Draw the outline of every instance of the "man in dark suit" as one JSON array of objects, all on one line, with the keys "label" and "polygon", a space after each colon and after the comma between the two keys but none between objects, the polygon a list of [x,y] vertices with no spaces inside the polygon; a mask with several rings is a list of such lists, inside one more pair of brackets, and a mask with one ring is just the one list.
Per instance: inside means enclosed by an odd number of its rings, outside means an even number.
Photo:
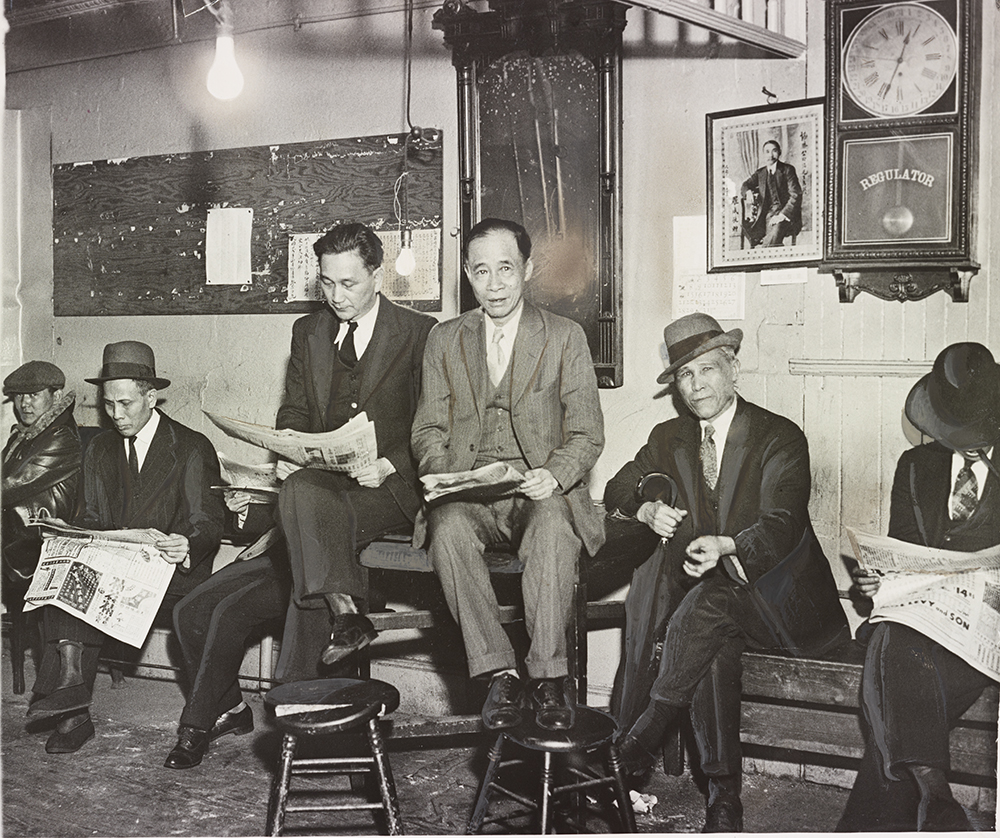
[{"label": "man in dark suit", "polygon": [[[359,548],[384,533],[410,526],[419,506],[415,467],[410,453],[409,433],[419,391],[422,353],[434,318],[398,306],[381,295],[383,247],[376,233],[358,222],[335,226],[315,243],[325,307],[294,322],[283,404],[278,411],[276,426],[315,434],[334,430],[364,411],[375,426],[380,458],[368,468],[348,474],[278,463],[278,475],[285,477],[278,501],[278,516],[286,544],[274,544],[264,555],[223,568],[177,605],[173,616],[192,687],[181,718],[178,741],[165,763],[168,768],[185,769],[199,765],[211,741],[226,733],[247,733],[253,729],[252,712],[242,699],[237,676],[246,640],[255,627],[284,616],[284,629],[276,676],[281,682],[317,677],[320,665],[334,664],[376,637],[371,621],[357,611],[368,595],[366,574],[355,558]],[[230,503],[249,532],[259,528],[264,504]]]},{"label": "man in dark suit", "polygon": [[[838,830],[844,831],[966,831],[973,829],[963,809],[953,797],[944,773],[950,768],[949,731],[992,681],[990,676],[947,647],[905,624],[893,621],[891,615],[875,623],[862,624],[857,635],[868,642],[862,680],[862,705],[867,748]],[[906,450],[898,461],[892,489],[888,535],[906,542],[965,553],[1000,545],[1000,475],[997,443],[1000,439],[1000,368],[987,348],[977,343],[956,343],[939,353],[931,372],[919,380],[906,398],[905,413],[912,425],[935,441]],[[854,572],[856,586],[865,597],[874,597],[881,585],[879,576],[860,568]]]},{"label": "man in dark suit", "polygon": [[741,195],[744,199],[748,192],[755,193],[758,214],[755,220],[745,228],[752,245],[765,247],[780,246],[786,237],[796,235],[802,228],[801,215],[802,190],[795,167],[780,160],[781,148],[776,140],[767,140],[762,147],[766,164],[744,181],[741,187]]},{"label": "man in dark suit", "polygon": [[[211,574],[212,560],[222,534],[223,508],[219,495],[210,488],[221,481],[216,453],[208,438],[171,419],[156,408],[158,393],[171,382],[156,376],[153,350],[144,343],[126,341],[106,345],[100,377],[86,380],[101,386],[103,406],[115,427],[95,437],[85,454],[83,505],[78,524],[91,529],[109,530],[132,528],[159,530],[163,535],[155,544],[165,560],[177,566],[164,601],[169,606]],[[56,729],[45,746],[49,753],[73,753],[95,734],[89,712],[98,654],[105,634],[56,607],[46,606],[43,610],[46,647],[34,687],[35,699],[28,708],[28,718],[58,718]]]},{"label": "man in dark suit", "polygon": [[[670,362],[657,381],[671,384],[684,406],[679,417],[655,426],[643,448],[606,484],[605,508],[643,521],[662,538],[661,546],[634,574],[626,605],[626,648],[617,682],[622,697],[616,699],[622,732],[619,745],[625,769],[634,774],[649,768],[665,733],[683,708],[690,706],[704,770],[710,781],[705,831],[741,831],[740,656],[745,647],[770,648],[780,645],[769,622],[757,606],[753,585],[797,548],[805,549],[838,616],[830,626],[818,626],[810,643],[826,646],[848,639],[845,615],[839,606],[832,573],[811,530],[807,509],[811,483],[807,442],[801,430],[788,420],[741,399],[735,389],[740,367],[736,354],[743,338],[739,328],[725,333],[714,318],[698,312],[678,319],[663,330]],[[647,501],[635,491],[639,480],[650,474],[666,474],[677,487],[676,499]],[[654,646],[662,637],[662,653],[656,675]]]},{"label": "man in dark suit", "polygon": [[[581,326],[526,303],[522,295],[533,270],[530,239],[520,224],[487,218],[472,228],[465,242],[464,268],[481,307],[434,328],[428,340],[423,369],[423,386],[411,437],[421,475],[457,472],[504,461],[525,476],[515,494],[486,501],[453,500],[436,503],[427,510],[428,551],[450,609],[462,631],[472,677],[493,676],[482,718],[489,729],[513,726],[521,721],[522,688],[512,647],[501,624],[497,601],[483,557],[486,545],[509,540],[525,565],[522,580],[527,630],[532,641],[525,663],[538,724],[551,730],[571,727],[574,717],[567,677],[566,629],[571,615],[573,587],[581,545],[592,554],[604,543],[603,519],[595,511],[587,485],[588,473],[604,447],[603,421],[591,355]],[[419,525],[413,543],[422,547],[424,533]]]}]

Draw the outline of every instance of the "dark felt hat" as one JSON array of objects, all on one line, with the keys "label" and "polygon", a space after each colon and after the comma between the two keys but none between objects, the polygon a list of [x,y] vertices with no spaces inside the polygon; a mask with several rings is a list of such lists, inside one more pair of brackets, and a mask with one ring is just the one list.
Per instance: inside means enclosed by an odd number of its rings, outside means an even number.
[{"label": "dark felt hat", "polygon": [[65,386],[65,377],[62,371],[55,365],[49,362],[37,360],[32,360],[17,368],[4,379],[3,386],[3,392],[5,396],[36,393],[47,388],[60,389]]},{"label": "dark felt hat", "polygon": [[729,346],[736,350],[740,347],[743,335],[742,330],[737,328],[725,333],[715,318],[703,313],[697,312],[678,318],[664,328],[664,339],[668,352],[669,365],[657,378],[658,383],[665,384],[671,381],[675,371],[697,357],[713,349],[723,346]]},{"label": "dark felt hat", "polygon": [[147,344],[135,341],[123,341],[106,345],[104,349],[102,369],[98,377],[85,379],[88,383],[99,384],[109,380],[130,379],[150,381],[155,389],[163,389],[170,385],[170,381],[156,376],[154,352]]},{"label": "dark felt hat", "polygon": [[1000,368],[989,349],[979,343],[963,342],[947,346],[936,358],[931,372],[920,379],[909,392],[905,404],[905,414],[914,427],[953,450],[963,451],[988,447],[1000,438]]}]

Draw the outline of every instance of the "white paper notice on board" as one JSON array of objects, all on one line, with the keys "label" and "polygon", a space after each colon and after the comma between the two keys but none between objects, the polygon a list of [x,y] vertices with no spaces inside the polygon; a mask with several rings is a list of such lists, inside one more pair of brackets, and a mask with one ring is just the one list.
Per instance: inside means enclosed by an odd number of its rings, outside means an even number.
[{"label": "white paper notice on board", "polygon": [[252,281],[250,262],[250,249],[253,214],[252,208],[209,208],[206,229],[206,280],[208,285],[247,285]]},{"label": "white paper notice on board", "polygon": [[[395,273],[394,264],[400,248],[400,233],[395,229],[375,231],[382,242],[384,251],[383,265],[384,273],[382,292],[389,298],[396,301],[421,300],[441,300],[440,252],[441,248],[441,228],[412,230],[412,242],[416,263],[415,271],[408,277],[400,277]],[[323,233],[293,233],[289,235],[288,260],[288,280],[287,301],[318,301],[323,299],[319,283],[319,265],[312,246]]]},{"label": "white paper notice on board", "polygon": [[718,320],[743,320],[745,315],[745,273],[733,272],[708,274],[706,270],[707,236],[707,216],[675,217],[673,233],[674,257],[672,319],[696,312],[703,312],[711,315]]}]

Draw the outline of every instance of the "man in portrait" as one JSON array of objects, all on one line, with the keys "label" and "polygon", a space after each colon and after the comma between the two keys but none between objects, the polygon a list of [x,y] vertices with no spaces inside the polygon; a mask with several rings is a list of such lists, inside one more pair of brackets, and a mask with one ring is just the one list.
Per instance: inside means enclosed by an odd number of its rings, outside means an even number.
[{"label": "man in portrait", "polygon": [[[793,166],[781,160],[781,146],[775,139],[764,142],[762,149],[765,164],[742,183],[740,190],[744,205],[753,207],[752,211],[744,211],[744,231],[753,246],[774,247],[782,245],[786,237],[796,236],[802,227],[802,190],[796,170]],[[748,194],[752,195],[752,200],[746,198]]]}]

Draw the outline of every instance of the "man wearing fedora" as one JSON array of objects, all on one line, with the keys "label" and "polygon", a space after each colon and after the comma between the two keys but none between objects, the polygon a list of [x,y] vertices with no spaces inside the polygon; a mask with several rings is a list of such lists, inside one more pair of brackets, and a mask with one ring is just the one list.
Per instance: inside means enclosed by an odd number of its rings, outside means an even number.
[{"label": "man wearing fedora", "polygon": [[[680,398],[679,416],[654,427],[644,447],[606,484],[605,508],[641,520],[662,538],[658,550],[635,571],[626,602],[625,648],[613,702],[620,724],[619,748],[626,771],[638,776],[651,766],[665,734],[685,707],[689,707],[709,791],[705,831],[742,830],[740,722],[741,654],[744,648],[786,648],[801,653],[817,653],[850,638],[830,568],[813,534],[807,511],[811,483],[808,449],[804,433],[793,423],[736,395],[742,330],[724,331],[710,315],[696,313],[679,318],[663,330],[670,363],[657,380]],[[807,564],[813,585],[793,607],[779,603],[777,612],[806,612],[802,625],[785,625],[761,606],[758,588],[786,560]],[[665,475],[676,489],[672,497],[647,500],[636,488],[647,475]],[[656,645],[663,641],[657,670]]]},{"label": "man wearing fedora", "polygon": [[[212,559],[221,539],[224,512],[221,497],[210,488],[221,481],[216,451],[206,437],[169,418],[156,408],[158,393],[171,382],[156,375],[153,350],[147,345],[133,340],[106,345],[100,376],[86,380],[102,387],[102,403],[115,428],[95,436],[84,457],[83,504],[77,524],[93,529],[151,528],[164,534],[155,544],[165,560],[177,566],[164,601],[167,608],[211,574]],[[46,645],[28,712],[29,719],[57,719],[56,729],[45,745],[48,753],[74,753],[95,734],[89,712],[98,656],[105,634],[62,610],[49,606],[42,608]]]},{"label": "man wearing fedora", "polygon": [[[949,767],[949,731],[992,680],[957,654],[913,628],[887,618],[874,624],[863,623],[857,637],[868,642],[862,678],[862,705],[867,748],[838,830],[846,831],[901,830],[963,831],[973,829],[964,811],[952,795],[945,774]],[[888,535],[906,542],[965,553],[1000,545],[1000,475],[997,443],[1000,439],[1000,368],[987,348],[979,343],[951,344],[937,356],[931,372],[919,380],[906,397],[905,415],[914,427],[933,441],[906,450],[898,460],[892,489]],[[860,569],[854,570],[855,584],[864,597],[873,597],[880,587],[879,577]]]}]

